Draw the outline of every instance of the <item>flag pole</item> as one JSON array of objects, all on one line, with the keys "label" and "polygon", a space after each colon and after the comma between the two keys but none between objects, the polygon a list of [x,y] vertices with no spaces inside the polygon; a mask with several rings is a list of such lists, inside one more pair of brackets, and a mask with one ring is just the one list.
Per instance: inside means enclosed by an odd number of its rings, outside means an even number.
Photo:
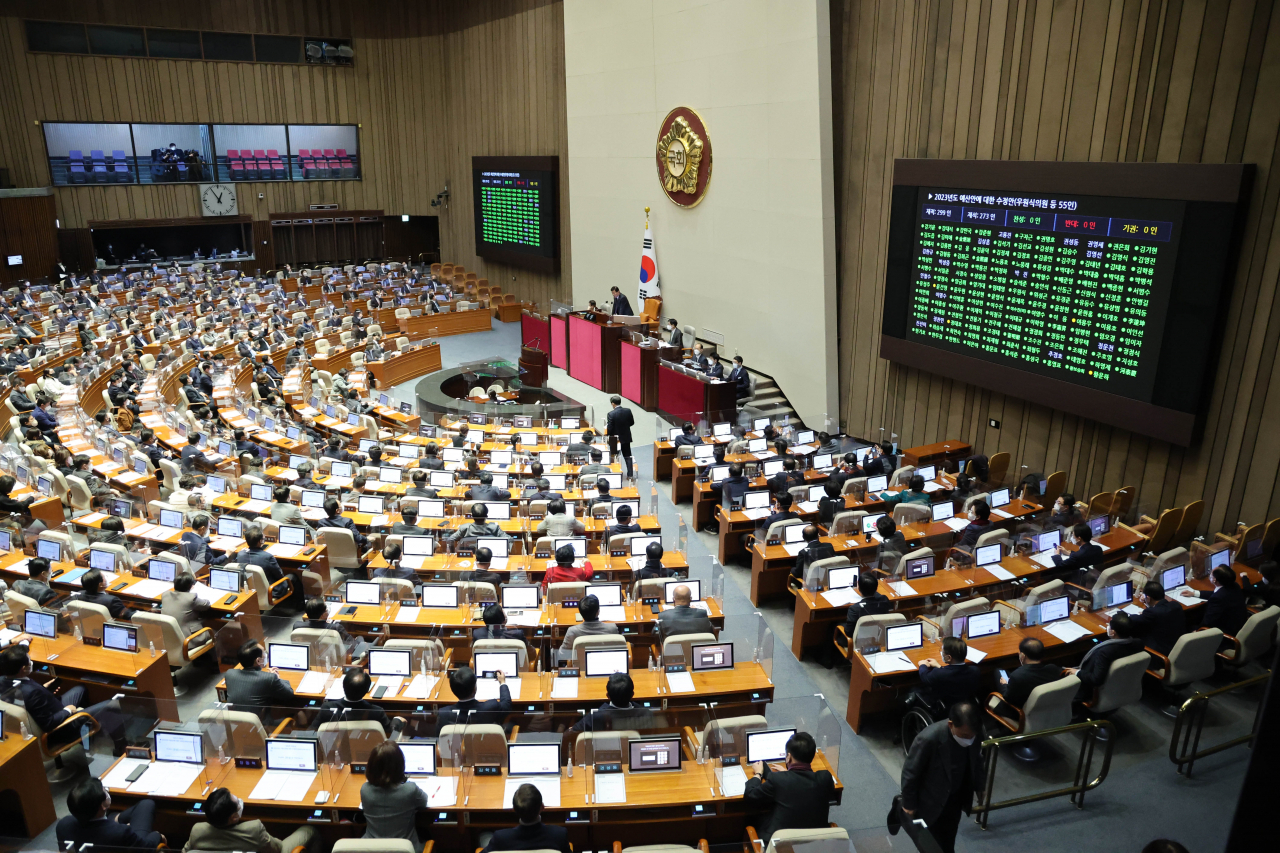
[{"label": "flag pole", "polygon": [[650,207],[646,206],[644,209],[646,214],[646,229],[650,228],[649,227],[649,219]]}]

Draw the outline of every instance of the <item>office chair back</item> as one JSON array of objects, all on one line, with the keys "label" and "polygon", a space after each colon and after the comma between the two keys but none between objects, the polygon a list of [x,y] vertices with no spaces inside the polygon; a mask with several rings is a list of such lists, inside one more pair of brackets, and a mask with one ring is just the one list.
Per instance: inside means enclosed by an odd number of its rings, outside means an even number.
[{"label": "office chair back", "polygon": [[296,644],[305,644],[310,647],[313,660],[317,662],[328,659],[334,665],[340,665],[346,661],[346,647],[338,631],[331,629],[305,628],[294,628],[290,635],[290,642]]},{"label": "office chair back", "polygon": [[1214,628],[1187,633],[1180,637],[1168,656],[1169,664],[1168,671],[1164,673],[1163,680],[1168,687],[1183,685],[1211,677],[1215,670],[1215,657],[1223,635],[1221,629]]},{"label": "office chair back", "polygon": [[1173,535],[1172,544],[1188,543],[1193,539],[1203,514],[1205,504],[1204,500],[1196,500],[1183,507],[1181,519]]},{"label": "office chair back", "polygon": [[493,763],[505,766],[507,759],[507,739],[501,724],[452,724],[441,727],[437,739],[441,765],[445,767],[457,767]]},{"label": "office chair back", "polygon": [[1065,491],[1066,483],[1066,473],[1063,471],[1055,471],[1047,477],[1046,488],[1040,499],[1039,503],[1045,507],[1052,507],[1057,498]]},{"label": "office chair back", "polygon": [[1157,553],[1167,550],[1177,544],[1175,538],[1181,523],[1183,510],[1179,506],[1165,510],[1160,515],[1148,541],[1147,550]]},{"label": "office chair back", "polygon": [[1079,677],[1073,675],[1067,675],[1057,680],[1039,686],[1032,690],[1023,708],[1023,725],[1019,733],[1024,734],[1061,727],[1070,724],[1072,717],[1072,701],[1080,685]]},{"label": "office chair back", "polygon": [[892,517],[896,524],[900,526],[907,524],[928,521],[932,515],[929,507],[919,504],[907,504],[899,503],[893,507]]},{"label": "office chair back", "polygon": [[1276,631],[1277,624],[1280,620],[1280,607],[1273,606],[1252,614],[1236,636],[1238,647],[1225,650],[1220,654],[1233,666],[1240,666],[1249,661],[1260,657],[1270,650]]},{"label": "office chair back", "polygon": [[501,651],[516,651],[518,655],[518,666],[522,671],[528,668],[528,646],[523,640],[513,639],[480,639],[473,642],[473,653]]},{"label": "office chair back", "polygon": [[662,646],[662,652],[664,661],[678,654],[687,665],[691,660],[691,645],[716,642],[716,636],[711,633],[701,632],[697,633],[675,634],[667,637]]},{"label": "office chair back", "polygon": [[572,581],[568,582],[554,582],[548,585],[546,592],[546,597],[549,604],[558,604],[564,600],[581,600],[587,585],[585,581],[579,582]]},{"label": "office chair back", "polygon": [[1142,697],[1142,683],[1146,668],[1151,659],[1149,654],[1144,650],[1116,660],[1111,663],[1107,676],[1102,685],[1097,688],[1094,699],[1086,703],[1094,714],[1102,714],[1140,701]]},{"label": "office chair back", "polygon": [[989,473],[987,484],[990,489],[997,489],[1003,486],[1009,467],[1011,456],[1009,452],[999,452],[991,456],[989,460]]},{"label": "office chair back", "polygon": [[889,482],[889,487],[906,487],[916,470],[915,466],[905,465],[895,470],[892,475]]},{"label": "office chair back", "polygon": [[955,618],[991,609],[990,601],[985,596],[972,599],[952,604],[943,615],[939,624],[939,633],[941,637],[951,636],[952,623]]},{"label": "office chair back", "polygon": [[746,733],[753,731],[762,731],[769,727],[764,715],[745,715],[711,720],[705,725],[699,744],[707,746],[709,758],[731,755],[746,756]]},{"label": "office chair back", "polygon": [[629,648],[626,638],[619,634],[606,634],[602,635],[585,635],[576,637],[572,646],[573,660],[578,661],[583,661],[582,652],[589,649]]}]

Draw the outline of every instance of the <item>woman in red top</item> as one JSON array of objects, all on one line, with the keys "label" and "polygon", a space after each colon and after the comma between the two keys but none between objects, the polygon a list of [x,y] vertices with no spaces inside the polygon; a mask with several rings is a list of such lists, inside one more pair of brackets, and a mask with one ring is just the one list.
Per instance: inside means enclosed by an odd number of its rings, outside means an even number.
[{"label": "woman in red top", "polygon": [[556,565],[546,571],[543,582],[544,592],[551,583],[589,581],[593,575],[593,568],[589,561],[584,560],[580,568],[574,566],[575,557],[573,547],[569,545],[564,545],[555,551]]}]

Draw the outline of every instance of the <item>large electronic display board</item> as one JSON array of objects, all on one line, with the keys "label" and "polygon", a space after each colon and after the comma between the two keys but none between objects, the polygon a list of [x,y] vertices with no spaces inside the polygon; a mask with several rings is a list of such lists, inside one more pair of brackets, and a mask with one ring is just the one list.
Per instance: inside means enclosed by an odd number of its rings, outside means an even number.
[{"label": "large electronic display board", "polygon": [[559,262],[558,211],[558,157],[473,157],[473,189],[476,254],[487,259],[543,271],[557,271]]}]

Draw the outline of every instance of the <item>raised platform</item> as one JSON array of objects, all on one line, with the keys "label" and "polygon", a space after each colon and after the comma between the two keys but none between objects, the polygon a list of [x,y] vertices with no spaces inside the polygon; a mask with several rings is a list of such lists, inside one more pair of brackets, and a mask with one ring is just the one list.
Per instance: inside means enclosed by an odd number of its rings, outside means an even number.
[{"label": "raised platform", "polygon": [[[582,417],[586,409],[585,405],[552,389],[540,387],[525,387],[520,380],[521,369],[511,361],[494,358],[469,362],[458,367],[432,373],[416,385],[417,409],[424,419],[438,420],[433,415],[447,414],[465,420],[469,414],[481,412],[490,417],[530,416],[535,424],[564,417]],[[487,389],[496,382],[500,382],[506,390],[516,392],[515,400],[501,402],[478,403],[467,399],[467,394],[476,387]]]}]

